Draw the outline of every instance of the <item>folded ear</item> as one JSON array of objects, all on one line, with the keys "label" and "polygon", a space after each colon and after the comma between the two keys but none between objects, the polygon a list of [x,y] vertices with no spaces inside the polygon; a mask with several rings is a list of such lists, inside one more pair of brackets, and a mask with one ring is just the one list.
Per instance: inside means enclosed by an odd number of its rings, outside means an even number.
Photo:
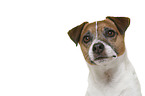
[{"label": "folded ear", "polygon": [[71,39],[76,45],[76,47],[78,43],[80,38],[81,33],[84,27],[88,22],[86,22],[82,23],[82,24],[77,26],[70,30],[69,30],[68,34]]},{"label": "folded ear", "polygon": [[121,34],[123,35],[130,24],[130,19],[127,17],[105,17],[107,18],[114,22],[114,23],[117,27]]}]

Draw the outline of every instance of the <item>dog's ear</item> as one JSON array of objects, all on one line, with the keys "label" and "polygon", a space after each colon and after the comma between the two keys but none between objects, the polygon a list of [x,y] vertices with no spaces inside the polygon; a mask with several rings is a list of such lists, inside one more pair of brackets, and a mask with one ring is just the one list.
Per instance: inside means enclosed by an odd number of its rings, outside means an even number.
[{"label": "dog's ear", "polygon": [[68,34],[71,39],[76,45],[76,47],[78,43],[80,38],[81,33],[84,27],[88,22],[86,22],[82,23],[82,24],[77,26],[70,30],[69,30]]},{"label": "dog's ear", "polygon": [[113,17],[107,16],[109,17],[105,17],[107,18],[114,22],[114,23],[117,27],[121,34],[123,35],[130,24],[130,19],[127,17]]}]

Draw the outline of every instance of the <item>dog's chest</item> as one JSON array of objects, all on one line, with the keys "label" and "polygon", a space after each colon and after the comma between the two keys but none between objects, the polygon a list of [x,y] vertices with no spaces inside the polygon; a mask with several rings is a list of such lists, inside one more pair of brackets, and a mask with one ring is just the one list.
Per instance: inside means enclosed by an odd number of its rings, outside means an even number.
[{"label": "dog's chest", "polygon": [[[127,74],[121,73],[123,74],[112,74],[112,72],[108,71],[104,72],[103,74],[100,74],[99,77],[97,73],[96,75],[96,71],[93,75],[93,71],[91,75],[90,73],[89,80],[89,85],[86,96],[123,96],[120,94],[124,94],[125,89],[126,91],[127,85],[128,84],[132,82],[129,82],[129,77],[125,75]],[[125,78],[122,78],[123,77]],[[96,95],[97,94],[99,95]]]}]

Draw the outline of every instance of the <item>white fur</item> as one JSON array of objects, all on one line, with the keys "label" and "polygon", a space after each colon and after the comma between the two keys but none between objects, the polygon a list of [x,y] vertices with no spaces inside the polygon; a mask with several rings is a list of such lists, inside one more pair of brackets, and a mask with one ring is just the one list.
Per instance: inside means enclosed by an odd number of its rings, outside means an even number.
[{"label": "white fur", "polygon": [[90,70],[88,84],[89,82],[89,85],[87,91],[86,96],[142,96],[141,94],[140,87],[135,71],[133,67],[129,61],[127,57],[126,52],[123,55],[117,58],[116,59],[105,66],[101,65],[92,65],[88,64],[89,70]]}]

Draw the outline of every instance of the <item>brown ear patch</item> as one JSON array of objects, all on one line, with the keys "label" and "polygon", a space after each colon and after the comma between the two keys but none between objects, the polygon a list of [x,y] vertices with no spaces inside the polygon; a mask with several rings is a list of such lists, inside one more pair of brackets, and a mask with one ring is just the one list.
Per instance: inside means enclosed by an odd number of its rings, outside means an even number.
[{"label": "brown ear patch", "polygon": [[86,22],[82,23],[82,24],[77,26],[70,30],[69,30],[68,34],[71,39],[76,45],[76,47],[78,43],[80,38],[81,33],[84,27],[88,22]]},{"label": "brown ear patch", "polygon": [[130,19],[127,17],[108,17],[110,16],[106,17],[107,18],[114,22],[114,23],[118,29],[121,34],[123,35],[130,24]]}]

